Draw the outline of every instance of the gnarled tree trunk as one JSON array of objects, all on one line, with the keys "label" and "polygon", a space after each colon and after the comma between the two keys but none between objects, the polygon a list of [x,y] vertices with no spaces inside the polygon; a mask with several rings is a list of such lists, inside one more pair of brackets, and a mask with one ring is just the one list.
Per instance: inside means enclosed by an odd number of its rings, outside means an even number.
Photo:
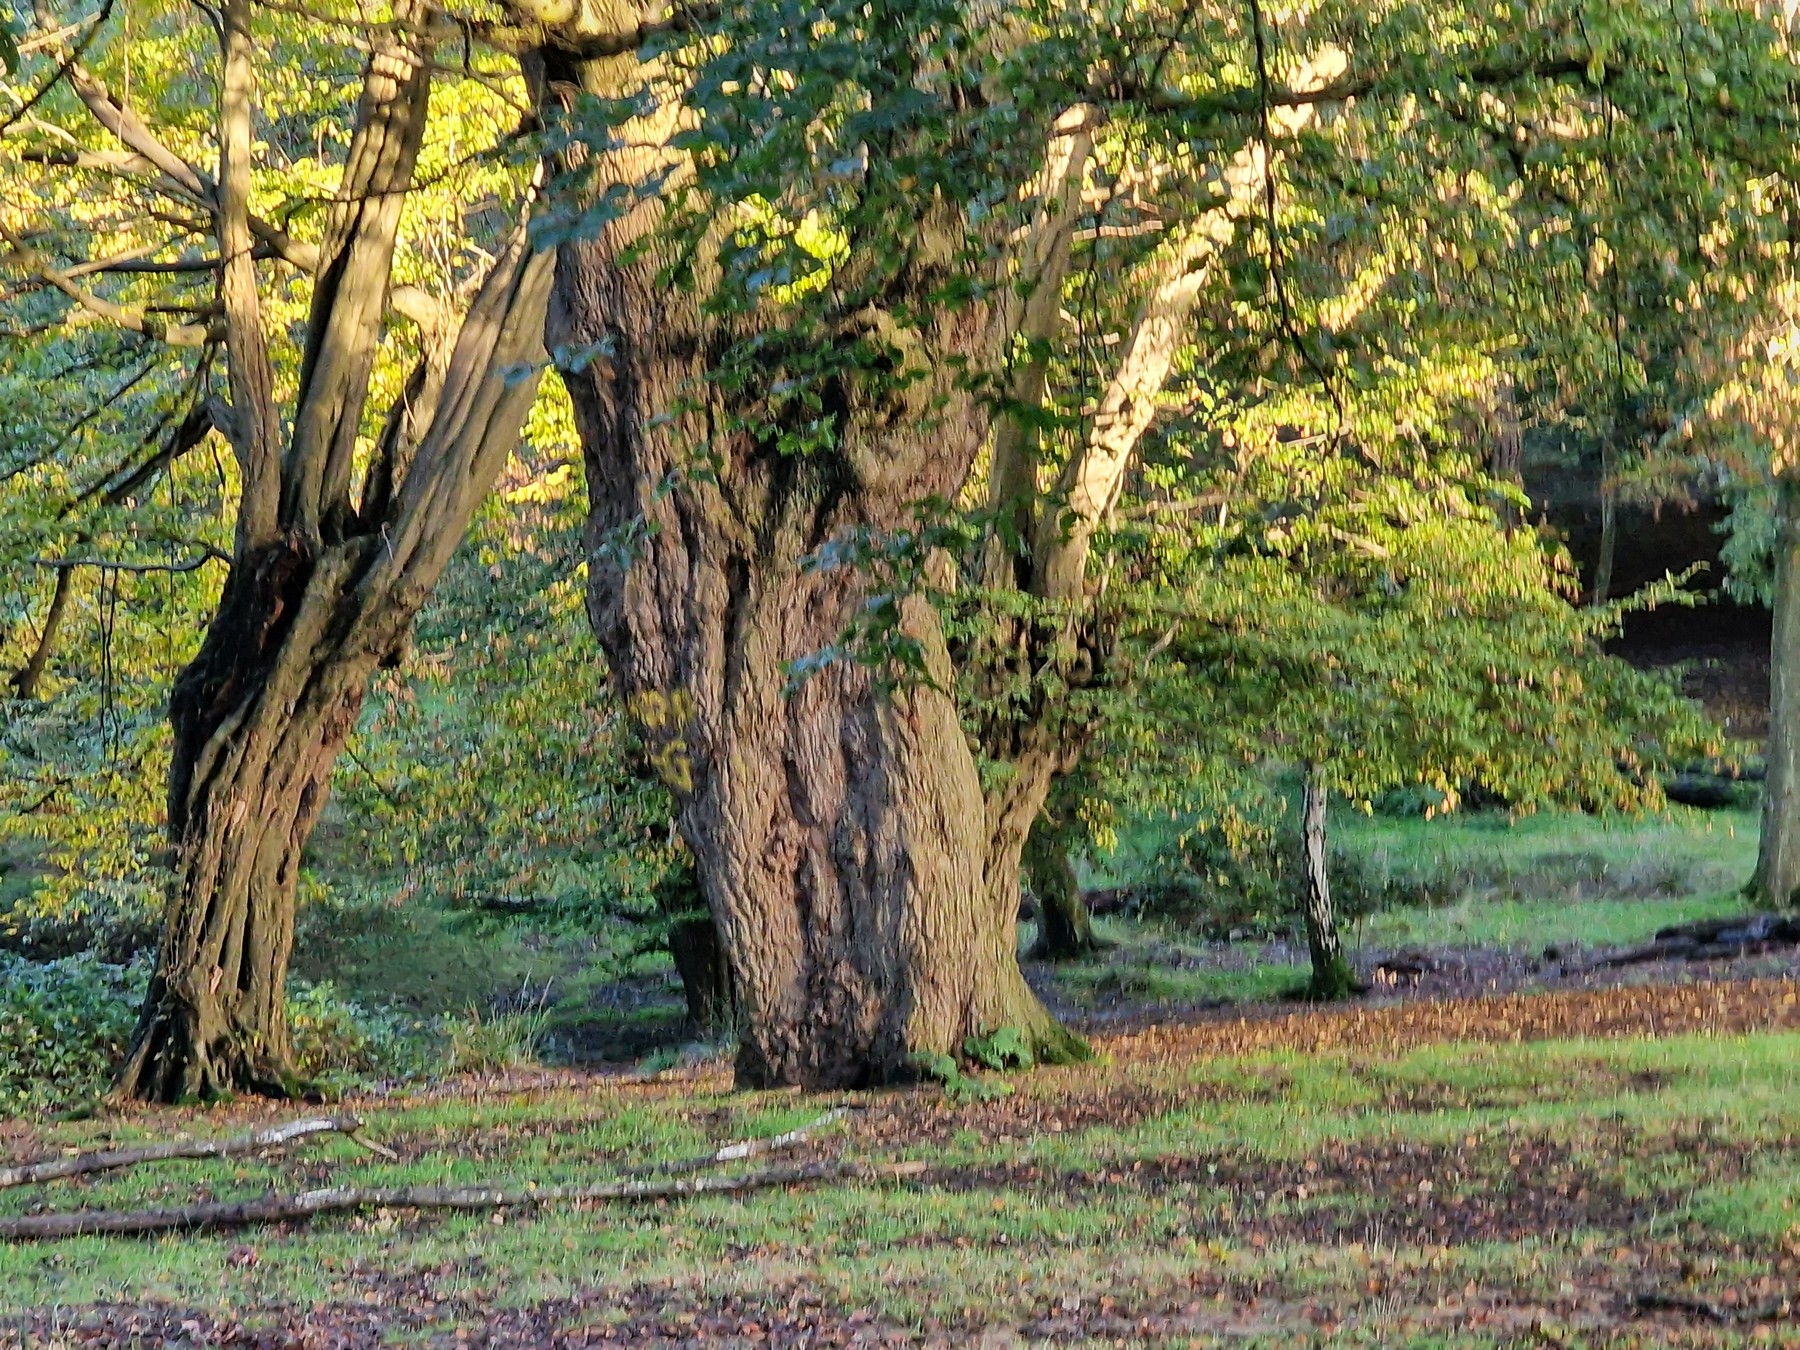
[{"label": "gnarled tree trunk", "polygon": [[1025,850],[1026,875],[1037,903],[1039,936],[1032,955],[1052,961],[1075,960],[1098,949],[1092,923],[1070,855],[1065,825],[1047,809],[1034,825]]},{"label": "gnarled tree trunk", "polygon": [[243,1090],[291,1096],[294,1086],[284,1001],[301,853],[324,804],[335,757],[356,719],[370,674],[408,625],[411,612],[388,611],[372,633],[362,621],[356,579],[371,550],[366,540],[338,548],[314,565],[296,540],[239,563],[199,655],[178,680],[170,706],[175,744],[169,792],[169,830],[175,847],[177,880],[143,1017],[118,1086],[125,1095],[160,1101],[202,1098]]},{"label": "gnarled tree trunk", "polygon": [[[562,250],[551,339],[608,353],[568,379],[587,458],[591,505],[590,614],[622,692],[680,806],[680,824],[731,963],[743,1023],[738,1075],[746,1084],[858,1085],[907,1077],[915,1053],[958,1051],[966,1037],[1015,1026],[1049,1052],[1068,1042],[1022,978],[1016,955],[1017,858],[1035,803],[1010,850],[1011,878],[990,882],[989,811],[949,688],[953,682],[935,613],[920,599],[904,603],[903,629],[919,645],[932,681],[887,688],[870,668],[835,661],[792,687],[791,666],[835,646],[869,593],[859,569],[808,567],[802,559],[850,531],[909,529],[915,501],[956,491],[986,430],[972,400],[945,378],[891,409],[854,407],[854,393],[840,389],[847,432],[839,448],[800,458],[727,431],[733,415],[703,378],[710,336],[695,301],[657,285],[654,260],[629,255],[630,221]],[[944,355],[980,338],[980,318],[962,315],[916,340]]]}]

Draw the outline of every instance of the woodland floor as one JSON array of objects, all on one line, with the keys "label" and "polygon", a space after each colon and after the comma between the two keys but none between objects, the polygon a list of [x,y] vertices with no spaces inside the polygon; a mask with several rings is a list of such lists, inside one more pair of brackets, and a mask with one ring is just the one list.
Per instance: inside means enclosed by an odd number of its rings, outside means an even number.
[{"label": "woodland floor", "polygon": [[[0,1191],[0,1216],[77,1207],[137,1208],[337,1185],[580,1183],[802,1125],[836,1104],[852,1114],[781,1161],[917,1161],[917,1175],[622,1207],[549,1207],[497,1217],[394,1211],[213,1235],[0,1245],[0,1347],[259,1347],[263,1350],[658,1345],[1800,1346],[1800,958],[1792,951],[1718,962],[1601,966],[1596,959],[1665,925],[1731,913],[1754,850],[1754,816],[1739,810],[1637,821],[1363,822],[1351,843],[1376,873],[1431,881],[1428,902],[1377,912],[1346,928],[1359,967],[1403,972],[1354,1005],[1323,1011],[1280,1001],[1305,958],[1283,940],[1212,940],[1164,925],[1107,919],[1112,947],[1089,962],[1031,971],[1048,998],[1093,1035],[1100,1062],[1015,1076],[997,1100],[956,1100],[938,1087],[827,1096],[732,1093],[725,1062],[691,1046],[683,1069],[582,1066],[462,1078],[348,1100],[393,1162],[332,1136],[272,1157],[156,1165],[87,1181]],[[500,983],[549,992],[541,948],[474,938],[386,909],[314,945],[320,971],[358,994],[447,1009]],[[640,1055],[673,1028],[669,972],[601,982],[576,965],[557,980],[560,1045],[579,1060],[638,1037]],[[60,1122],[0,1121],[0,1163],[115,1142],[237,1132],[308,1111],[246,1104]]]},{"label": "woodland floor", "polygon": [[[1785,976],[1463,997],[1415,997],[1324,1012],[1271,1008],[1193,1014],[1099,1035],[1102,1064],[1027,1074],[1000,1100],[953,1102],[935,1087],[830,1098],[856,1108],[848,1122],[803,1147],[804,1158],[920,1159],[920,1176],[627,1208],[551,1209],[499,1219],[387,1213],[215,1236],[0,1246],[0,1339],[31,1346],[504,1347],[622,1344],[1074,1344],[1661,1345],[1800,1344],[1788,1299],[1800,1293],[1800,984]],[[732,1094],[722,1065],[645,1078],[559,1070],[457,1082],[422,1095],[352,1102],[398,1159],[390,1164],[337,1140],[266,1160],[166,1164],[98,1181],[0,1193],[0,1212],[80,1205],[134,1206],[331,1184],[577,1180],[803,1124],[827,1099]],[[0,1152],[26,1157],[108,1140],[232,1131],[291,1113],[242,1107],[6,1128]]]}]

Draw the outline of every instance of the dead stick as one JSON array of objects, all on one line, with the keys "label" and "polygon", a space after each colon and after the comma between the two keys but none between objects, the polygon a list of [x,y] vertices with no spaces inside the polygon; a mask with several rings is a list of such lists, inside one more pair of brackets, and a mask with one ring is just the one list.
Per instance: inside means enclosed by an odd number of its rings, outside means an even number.
[{"label": "dead stick", "polygon": [[144,1163],[167,1160],[225,1157],[279,1147],[311,1135],[336,1132],[355,1137],[364,1125],[354,1114],[294,1121],[238,1137],[165,1142],[137,1147],[89,1152],[72,1157],[0,1168],[0,1189],[68,1177],[119,1169]]},{"label": "dead stick", "polygon": [[734,1176],[503,1189],[484,1187],[333,1187],[286,1196],[270,1195],[248,1201],[208,1203],[169,1208],[132,1211],[90,1210],[0,1219],[0,1239],[17,1241],[51,1239],[93,1234],[137,1234],[168,1231],[231,1228],[287,1221],[305,1221],[326,1213],[370,1209],[447,1209],[464,1211],[535,1207],[559,1203],[636,1202],[719,1193],[734,1193],[824,1181],[894,1179],[917,1175],[927,1169],[924,1162],[877,1164],[838,1161],[795,1165]]},{"label": "dead stick", "polygon": [[807,1141],[814,1133],[846,1117],[849,1112],[844,1108],[836,1108],[823,1114],[806,1125],[780,1135],[731,1143],[705,1155],[675,1160],[627,1171],[620,1175],[627,1177],[680,1175],[724,1163],[742,1160],[781,1150]]}]

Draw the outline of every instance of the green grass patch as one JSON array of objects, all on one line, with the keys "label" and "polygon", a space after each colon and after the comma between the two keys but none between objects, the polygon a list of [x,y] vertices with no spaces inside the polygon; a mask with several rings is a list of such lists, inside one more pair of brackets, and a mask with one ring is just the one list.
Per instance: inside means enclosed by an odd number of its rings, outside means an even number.
[{"label": "green grass patch", "polygon": [[[1353,1343],[1481,1345],[1474,1329],[1432,1328],[1446,1298],[1557,1299],[1561,1288],[1614,1279],[1621,1249],[1671,1263],[1731,1241],[1771,1252],[1794,1236],[1800,1188],[1800,1034],[1768,1033],[1727,1038],[1436,1046],[1396,1056],[1275,1053],[1200,1063],[1068,1068],[1026,1077],[1005,1102],[953,1104],[928,1089],[858,1098],[871,1114],[848,1129],[854,1155],[923,1158],[936,1170],[919,1184],[847,1184],[628,1208],[488,1216],[372,1214],[323,1220],[301,1229],[146,1240],[98,1239],[0,1248],[0,1284],[13,1308],[152,1301],[223,1310],[253,1322],[285,1306],[355,1305],[376,1272],[432,1279],[445,1329],[479,1324],[480,1310],[665,1285],[669,1307],[727,1296],[781,1302],[798,1283],[816,1300],[909,1328],[1024,1325],[1073,1299],[1234,1309],[1254,1295],[1276,1320],[1319,1297],[1341,1306]],[[365,1184],[559,1183],[694,1153],[727,1139],[773,1134],[812,1118],[820,1104],[785,1094],[677,1093],[647,1097],[601,1084],[585,1091],[360,1105],[373,1136],[401,1149],[407,1160],[388,1164],[336,1139],[270,1159],[171,1164],[41,1192],[0,1192],[0,1213],[43,1204],[129,1207],[349,1181]],[[45,1144],[64,1148],[169,1132],[178,1117],[51,1126]],[[1542,1230],[1519,1230],[1507,1198],[1545,1206]],[[1114,1106],[1082,1115],[1073,1106],[1097,1094]],[[1515,1228],[1495,1239],[1495,1213]]]}]

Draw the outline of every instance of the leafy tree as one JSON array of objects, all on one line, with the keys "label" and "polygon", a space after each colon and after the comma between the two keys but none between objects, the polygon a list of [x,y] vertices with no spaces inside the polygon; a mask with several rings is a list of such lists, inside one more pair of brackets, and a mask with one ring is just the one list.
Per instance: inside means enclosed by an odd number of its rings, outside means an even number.
[{"label": "leafy tree", "polygon": [[[230,569],[205,636],[173,686],[167,823],[176,867],[157,966],[119,1089],[161,1101],[242,1089],[283,1092],[292,1086],[283,997],[300,857],[373,670],[397,655],[412,620],[514,442],[532,398],[552,261],[503,224],[502,202],[455,214],[443,293],[396,274],[402,233],[432,235],[409,217],[409,196],[433,120],[427,107],[444,30],[428,7],[403,0],[376,23],[260,14],[251,0],[226,0],[207,28],[182,6],[133,6],[129,41],[105,24],[112,6],[86,19],[44,9],[18,87],[48,91],[8,126],[25,140],[17,184],[41,180],[54,214],[36,217],[17,195],[1,234],[30,297],[51,296],[51,328],[104,323],[160,346],[199,352],[204,374],[193,396],[232,447]],[[141,111],[125,65],[150,51],[170,77]],[[291,354],[273,323],[296,276],[303,279],[305,318]],[[216,95],[196,103],[189,73],[207,36],[217,36]],[[408,316],[418,334],[390,345],[399,375],[376,376],[389,312]],[[470,237],[500,236],[484,279],[464,250]],[[334,75],[356,91],[348,125],[335,102]],[[354,75],[358,36],[370,53]]]},{"label": "leafy tree", "polygon": [[[655,742],[746,1005],[741,1075],[750,1082],[853,1083],[890,1076],[1002,1026],[1019,1027],[1038,1058],[1079,1052],[1024,987],[1013,956],[1020,850],[1087,717],[1077,691],[1105,680],[1109,638],[1097,618],[1094,546],[1180,376],[1213,365],[1193,395],[1309,383],[1415,385],[1434,369],[1430,344],[1462,327],[1495,345],[1520,331],[1484,323],[1525,261],[1568,262],[1567,223],[1520,211],[1511,181],[1568,190],[1599,162],[1618,176],[1610,210],[1623,219],[1635,189],[1678,157],[1696,166],[1679,181],[1731,176],[1785,119],[1786,63],[1746,34],[1762,21],[1731,6],[1626,6],[1599,17],[1564,5],[1326,7],[1273,22],[1255,6],[1011,7],[854,5],[725,7],[658,22],[625,7],[585,7],[546,24],[540,53],[577,113],[561,162],[579,192],[554,234],[563,250],[555,331],[590,460],[593,610],[612,669]],[[1421,354],[1378,329],[1341,356],[1324,349],[1308,294],[1431,320]],[[1366,272],[1311,291],[1289,265],[1292,231],[1319,243],[1373,229],[1393,242]],[[982,620],[949,644],[927,591],[979,586]],[[1735,102],[1696,109],[1681,62],[1691,50]],[[977,708],[966,736],[951,690],[972,688]]]}]

